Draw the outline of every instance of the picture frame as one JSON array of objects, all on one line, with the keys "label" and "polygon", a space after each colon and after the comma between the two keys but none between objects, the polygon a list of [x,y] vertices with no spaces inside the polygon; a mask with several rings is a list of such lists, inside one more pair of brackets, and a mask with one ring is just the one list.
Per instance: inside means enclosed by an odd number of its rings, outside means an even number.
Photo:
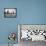
[{"label": "picture frame", "polygon": [[16,18],[17,14],[17,8],[4,8],[4,18]]},{"label": "picture frame", "polygon": [[[18,34],[19,42],[23,40],[27,40],[26,41],[28,40],[35,41],[46,41],[46,24],[18,24]],[[25,33],[25,31],[26,31],[26,32]],[[28,32],[27,33],[27,31],[28,31]],[[39,35],[39,36],[38,37],[38,35]],[[33,36],[33,37],[32,38],[32,36]]]}]

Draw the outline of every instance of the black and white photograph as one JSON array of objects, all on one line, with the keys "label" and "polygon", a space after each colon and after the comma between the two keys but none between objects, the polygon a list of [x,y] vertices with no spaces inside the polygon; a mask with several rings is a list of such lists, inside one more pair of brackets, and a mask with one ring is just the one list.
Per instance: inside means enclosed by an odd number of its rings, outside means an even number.
[{"label": "black and white photograph", "polygon": [[[18,26],[18,33],[20,33],[20,35],[18,35],[19,37],[20,46],[32,46],[30,45],[34,46],[35,43],[35,45],[39,45],[39,46],[44,44],[42,43],[46,43],[46,25],[37,25],[31,24],[33,25],[29,24],[21,24],[19,25]],[[40,45],[40,43],[41,43],[41,44]]]},{"label": "black and white photograph", "polygon": [[4,8],[4,18],[16,18],[17,14],[17,8]]}]

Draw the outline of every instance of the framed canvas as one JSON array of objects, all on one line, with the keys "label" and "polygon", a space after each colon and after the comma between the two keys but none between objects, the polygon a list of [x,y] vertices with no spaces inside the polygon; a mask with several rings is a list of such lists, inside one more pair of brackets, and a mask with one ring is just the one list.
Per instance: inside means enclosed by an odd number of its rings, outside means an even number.
[{"label": "framed canvas", "polygon": [[17,14],[17,8],[4,8],[4,18],[16,18]]},{"label": "framed canvas", "polygon": [[[20,35],[18,35],[18,36],[20,40],[19,41],[21,41],[21,40],[31,40],[31,41],[46,41],[46,25],[45,24],[20,24],[20,25],[18,25],[18,29],[19,30],[18,33],[20,33]],[[20,36],[20,37],[19,36]]]}]

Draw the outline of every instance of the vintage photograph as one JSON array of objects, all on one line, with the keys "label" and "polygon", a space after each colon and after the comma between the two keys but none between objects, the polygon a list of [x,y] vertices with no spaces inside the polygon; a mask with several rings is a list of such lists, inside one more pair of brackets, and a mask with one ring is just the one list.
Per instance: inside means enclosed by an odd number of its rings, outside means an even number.
[{"label": "vintage photograph", "polygon": [[[34,44],[38,45],[37,44],[39,45],[44,44],[42,43],[46,43],[46,25],[35,25],[31,24],[33,25],[29,24],[19,24],[18,27],[18,33],[21,34],[17,36],[19,36],[18,39],[19,37],[20,46],[29,46],[33,45],[34,46]],[[40,44],[40,43],[41,43],[42,44]]]},{"label": "vintage photograph", "polygon": [[16,18],[17,14],[17,8],[4,8],[4,18]]}]

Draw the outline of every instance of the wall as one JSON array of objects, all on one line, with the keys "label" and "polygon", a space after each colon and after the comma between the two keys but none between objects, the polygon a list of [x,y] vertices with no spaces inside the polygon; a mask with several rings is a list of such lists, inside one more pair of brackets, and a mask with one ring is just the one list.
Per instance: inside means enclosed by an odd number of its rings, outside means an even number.
[{"label": "wall", "polygon": [[[14,32],[18,32],[17,27],[18,24],[46,24],[46,0],[0,0],[0,44],[7,44],[8,42],[7,35],[8,37],[9,32],[12,32],[10,31]],[[15,18],[4,18],[4,8],[17,8],[17,17]]]},{"label": "wall", "polygon": [[21,7],[21,18],[20,23],[23,24],[46,24],[46,0],[27,0],[29,1],[25,0],[27,1],[23,1],[19,2],[22,3],[20,9]]}]

